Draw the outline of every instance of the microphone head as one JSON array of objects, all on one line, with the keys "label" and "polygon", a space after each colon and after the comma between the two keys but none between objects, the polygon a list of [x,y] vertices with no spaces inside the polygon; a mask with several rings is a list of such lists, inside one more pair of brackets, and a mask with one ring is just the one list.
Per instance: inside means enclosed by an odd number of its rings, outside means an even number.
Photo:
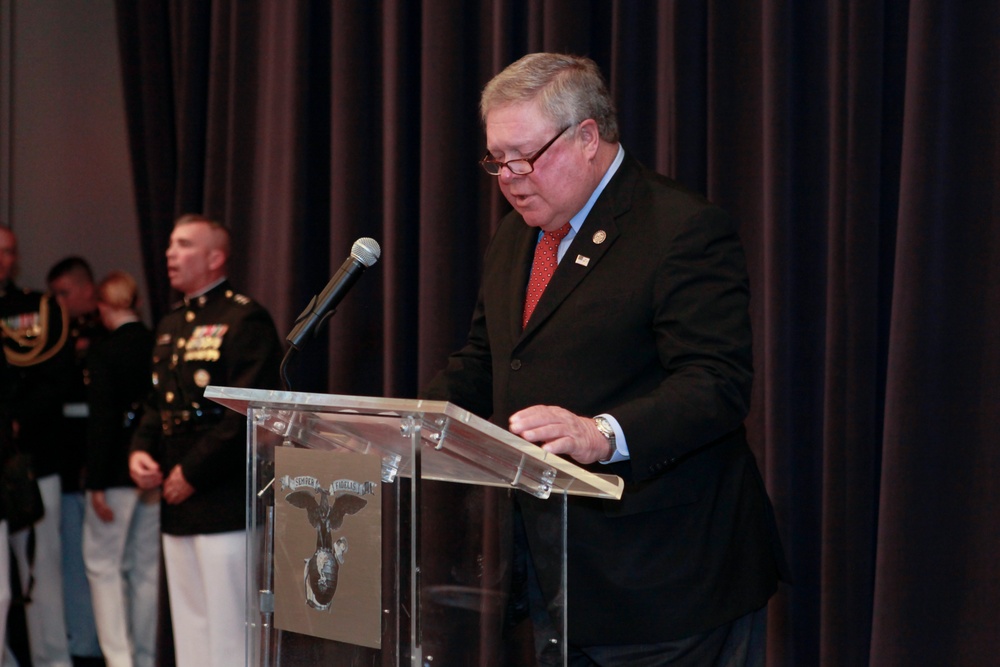
[{"label": "microphone head", "polygon": [[366,268],[371,266],[376,263],[380,256],[381,251],[378,242],[371,238],[363,237],[356,240],[352,247],[351,256],[363,264]]}]

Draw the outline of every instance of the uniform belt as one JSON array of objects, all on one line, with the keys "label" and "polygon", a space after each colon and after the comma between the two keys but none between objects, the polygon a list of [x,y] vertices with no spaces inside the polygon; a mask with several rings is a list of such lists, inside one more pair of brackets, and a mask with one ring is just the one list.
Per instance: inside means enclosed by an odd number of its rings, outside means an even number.
[{"label": "uniform belt", "polygon": [[203,427],[213,425],[221,421],[225,409],[221,407],[205,409],[165,410],[160,412],[163,431],[166,436],[185,434],[198,430]]}]

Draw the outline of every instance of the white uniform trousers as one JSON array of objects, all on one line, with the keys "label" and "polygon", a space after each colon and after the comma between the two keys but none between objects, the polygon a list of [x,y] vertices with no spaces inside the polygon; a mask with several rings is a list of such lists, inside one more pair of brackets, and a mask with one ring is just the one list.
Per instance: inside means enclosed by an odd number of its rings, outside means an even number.
[{"label": "white uniform trousers", "polygon": [[[58,473],[37,479],[45,511],[44,517],[34,525],[35,534],[34,585],[31,591],[31,603],[26,606],[26,619],[32,663],[34,667],[71,667],[64,613],[61,540],[60,535],[61,493],[61,483]],[[32,571],[29,567],[27,553],[28,529],[24,529],[10,536],[11,545],[17,561],[23,590],[26,592]]]},{"label": "white uniform trousers", "polygon": [[12,597],[12,591],[10,585],[10,552],[8,538],[8,523],[3,519],[0,523],[0,662],[2,662],[6,648],[6,633],[7,619]]},{"label": "white uniform trousers", "polygon": [[163,535],[163,551],[166,570],[177,667],[244,667],[246,660],[245,626],[247,597],[246,548],[246,532],[241,531],[187,536]]},{"label": "white uniform trousers", "polygon": [[160,550],[159,489],[143,492],[131,487],[116,487],[105,490],[105,501],[115,515],[109,523],[101,520],[94,509],[88,491],[83,528],[83,552],[101,650],[107,667],[154,667],[156,656],[156,633],[158,609],[158,583]]}]

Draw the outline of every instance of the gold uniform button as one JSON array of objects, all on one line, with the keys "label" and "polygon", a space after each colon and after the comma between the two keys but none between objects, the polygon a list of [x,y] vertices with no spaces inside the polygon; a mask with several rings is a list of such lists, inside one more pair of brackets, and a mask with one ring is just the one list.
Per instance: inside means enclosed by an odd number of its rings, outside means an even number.
[{"label": "gold uniform button", "polygon": [[210,376],[209,372],[204,369],[200,369],[194,373],[194,378],[195,384],[200,388],[204,388],[208,386],[210,382]]},{"label": "gold uniform button", "polygon": [[175,396],[173,392],[169,391],[167,391],[165,395],[165,399],[168,403],[172,403],[174,400]]},{"label": "gold uniform button", "polygon": [[192,311],[187,311],[185,314],[185,320],[190,323],[194,320],[196,316],[194,312]]}]

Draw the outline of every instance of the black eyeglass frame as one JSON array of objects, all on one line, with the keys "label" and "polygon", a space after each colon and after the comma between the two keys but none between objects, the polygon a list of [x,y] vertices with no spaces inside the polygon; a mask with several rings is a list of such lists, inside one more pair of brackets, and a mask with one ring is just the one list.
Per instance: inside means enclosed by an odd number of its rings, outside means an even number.
[{"label": "black eyeglass frame", "polygon": [[[493,176],[499,176],[505,166],[513,175],[526,175],[532,173],[534,169],[533,165],[545,152],[549,148],[569,129],[574,125],[570,124],[565,127],[554,137],[532,155],[529,157],[524,157],[504,162],[493,158],[489,153],[478,162],[487,173]],[[523,163],[527,166],[525,171],[520,171],[510,166],[516,163]],[[496,169],[495,173],[492,169]]]}]

